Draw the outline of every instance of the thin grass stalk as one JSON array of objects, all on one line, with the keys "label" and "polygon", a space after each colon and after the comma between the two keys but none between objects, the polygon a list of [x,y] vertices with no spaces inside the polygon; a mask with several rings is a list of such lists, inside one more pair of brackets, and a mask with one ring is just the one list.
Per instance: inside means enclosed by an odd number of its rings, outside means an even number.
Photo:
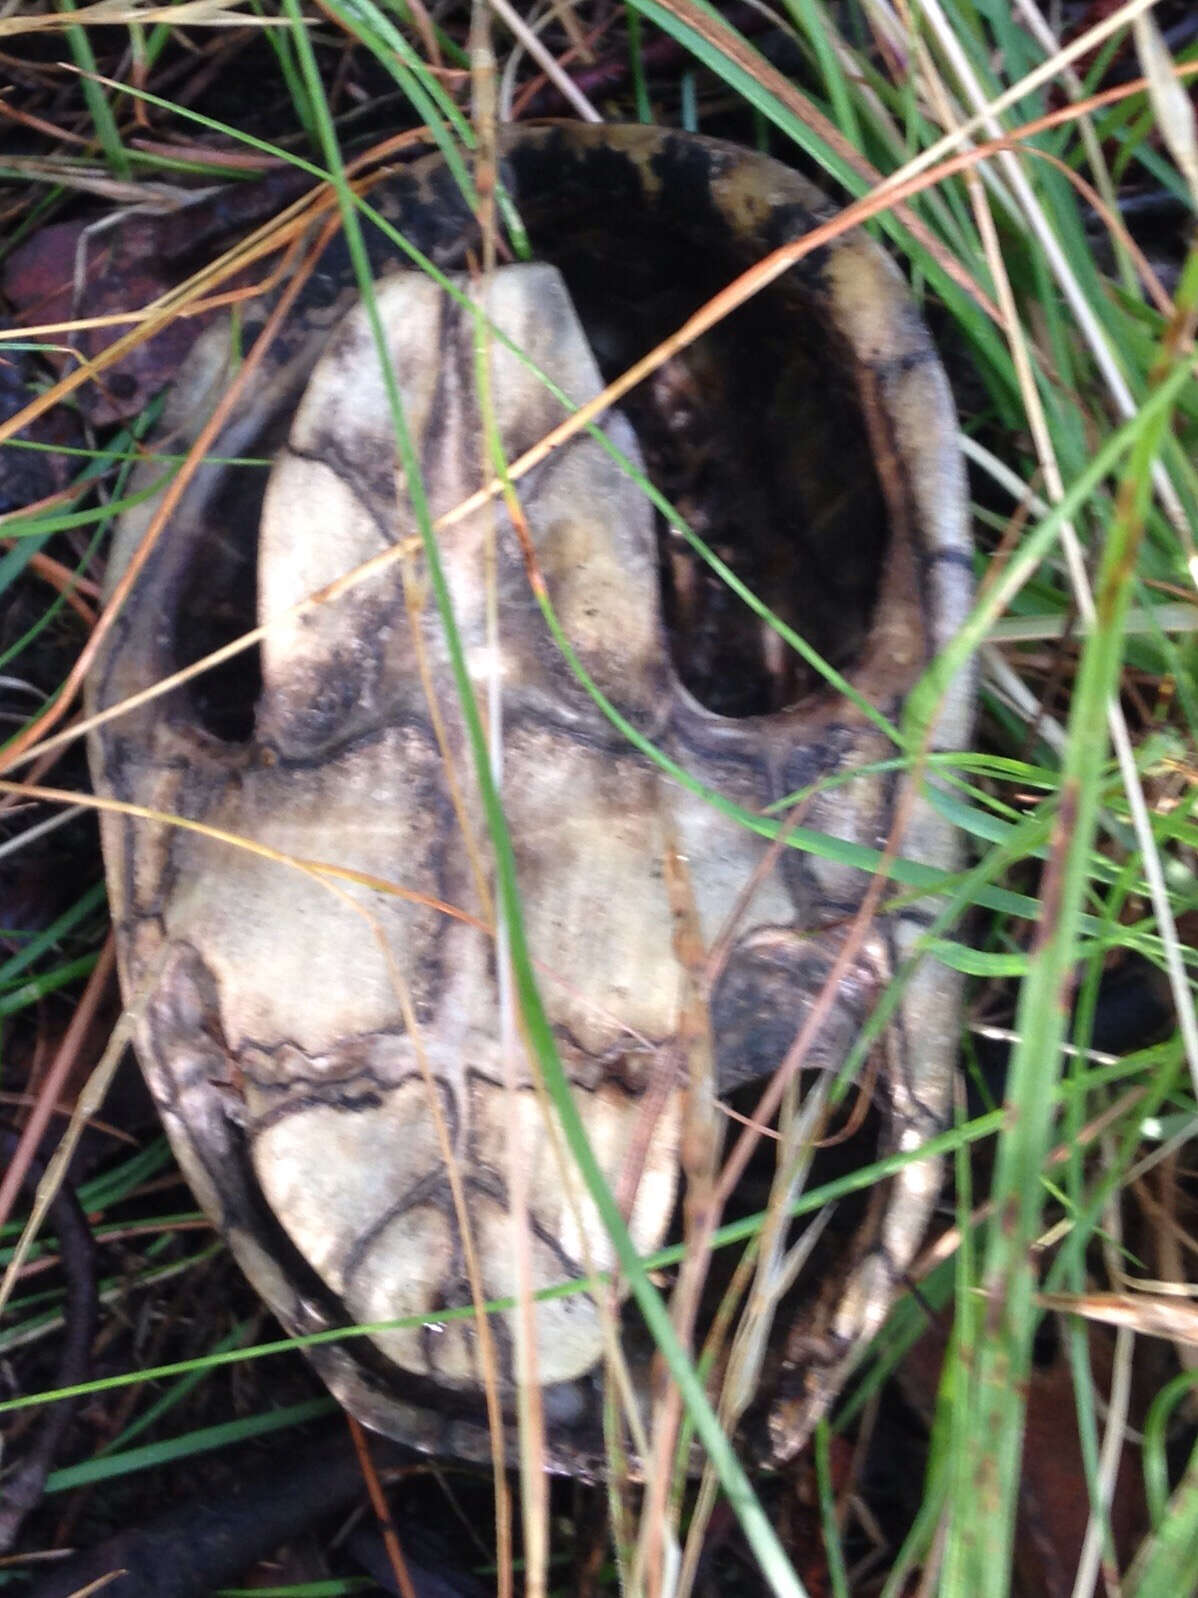
[{"label": "thin grass stalk", "polygon": [[[132,178],[132,164],[122,142],[112,109],[101,87],[91,78],[85,77],[83,93],[99,141],[110,169],[117,179],[127,182]],[[74,62],[87,74],[96,74],[97,63],[86,27],[74,23],[65,28]],[[69,14],[77,12],[74,0],[59,0],[59,9]]]}]

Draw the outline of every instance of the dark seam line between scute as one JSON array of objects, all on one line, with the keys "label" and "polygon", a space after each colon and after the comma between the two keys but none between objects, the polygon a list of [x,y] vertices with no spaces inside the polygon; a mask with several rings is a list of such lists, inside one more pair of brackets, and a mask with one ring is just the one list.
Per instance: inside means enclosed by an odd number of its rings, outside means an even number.
[{"label": "dark seam line between scute", "polygon": [[925,569],[929,570],[942,565],[954,566],[964,570],[972,577],[974,571],[974,564],[971,552],[960,547],[942,547],[934,549],[922,549],[918,552],[921,563]]},{"label": "dark seam line between scute", "polygon": [[898,355],[885,355],[868,357],[864,363],[883,385],[899,379],[913,371],[937,363],[938,357],[936,350],[930,343],[924,343],[919,348],[906,351]]}]

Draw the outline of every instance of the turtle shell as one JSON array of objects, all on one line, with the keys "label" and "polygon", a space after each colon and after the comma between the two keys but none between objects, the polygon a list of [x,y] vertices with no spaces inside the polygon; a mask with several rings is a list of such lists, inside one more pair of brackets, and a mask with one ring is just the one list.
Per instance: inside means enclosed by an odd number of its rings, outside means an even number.
[{"label": "turtle shell", "polygon": [[[897,824],[907,857],[949,868],[956,844],[932,806],[885,766],[905,695],[966,612],[969,554],[954,414],[936,354],[891,261],[861,233],[809,255],[528,470],[525,454],[749,265],[832,214],[818,190],[774,161],[707,139],[643,128],[558,127],[505,134],[500,175],[527,232],[533,260],[477,277],[478,225],[444,162],[434,157],[374,183],[366,239],[376,286],[362,303],[344,243],[332,240],[144,562],[90,680],[94,784],[117,807],[102,819],[124,994],[136,1013],[136,1049],[187,1180],[258,1291],[291,1333],[373,1328],[308,1350],[331,1390],[366,1423],[429,1451],[483,1458],[489,1451],[484,1387],[511,1422],[521,1380],[540,1385],[554,1468],[601,1469],[605,1345],[645,1372],[649,1350],[619,1292],[594,1285],[485,1318],[465,1311],[611,1270],[614,1251],[565,1146],[519,1011],[494,861],[509,845],[528,949],[555,1045],[597,1161],[645,1254],[673,1235],[683,1163],[718,1099],[775,1073],[817,1002],[824,1017],[803,1062],[828,1082],[933,915],[927,902],[877,917],[849,959],[839,958],[868,881],[859,848],[879,849]],[[792,1332],[774,1337],[775,1453],[796,1447],[881,1319],[925,1229],[939,1181],[934,1163],[916,1162],[885,1183],[818,1289],[799,1279]],[[951,972],[916,962],[875,1048],[870,1157],[923,1144],[946,1116],[960,995]],[[205,331],[176,381],[163,426],[175,449],[194,440],[272,301]],[[262,643],[169,692],[123,705],[257,621]],[[481,715],[509,842],[490,829],[462,684]],[[121,519],[109,569],[112,586],[136,557],[160,501],[152,497]],[[815,853],[772,841],[780,805],[794,794],[802,827],[840,843]],[[968,734],[971,688],[963,682],[942,709],[937,742],[953,748]],[[787,644],[738,583],[835,668],[832,680]],[[494,490],[499,455],[520,473],[506,498]],[[386,223],[440,275],[415,268]],[[683,521],[712,554],[697,560]]]}]

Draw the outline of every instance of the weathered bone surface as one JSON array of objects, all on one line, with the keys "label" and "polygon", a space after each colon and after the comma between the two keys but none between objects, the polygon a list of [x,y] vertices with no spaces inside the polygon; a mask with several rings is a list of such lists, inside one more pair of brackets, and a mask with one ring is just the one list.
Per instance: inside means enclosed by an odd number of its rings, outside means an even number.
[{"label": "weathered bone surface", "polygon": [[[538,1092],[500,971],[487,829],[372,332],[334,253],[213,451],[224,457],[278,450],[266,488],[216,465],[197,474],[149,561],[92,679],[92,708],[106,710],[242,627],[256,560],[258,613],[267,622],[260,678],[177,692],[104,723],[91,746],[98,791],[203,823],[221,836],[109,813],[103,833],[126,997],[138,1008],[138,1051],[184,1172],[254,1284],[290,1330],[428,1316],[516,1291],[518,1246],[542,1287],[612,1265],[610,1246]],[[674,1216],[687,1092],[700,1092],[677,1050],[687,989],[665,872],[682,861],[705,948],[724,947],[710,1003],[716,1093],[775,1071],[823,985],[868,880],[860,870],[785,848],[703,797],[710,790],[751,815],[822,778],[801,823],[854,845],[883,846],[905,790],[893,775],[851,773],[894,754],[888,739],[848,698],[807,679],[779,709],[719,710],[721,628],[774,663],[774,639],[689,580],[631,469],[677,479],[721,552],[720,492],[669,438],[713,435],[757,393],[770,412],[708,475],[730,475],[741,510],[760,491],[753,570],[771,608],[816,639],[862,695],[889,716],[965,610],[968,555],[954,423],[941,371],[890,263],[864,238],[850,238],[786,280],[756,314],[672,373],[661,410],[608,414],[599,439],[579,436],[524,476],[517,489],[537,569],[581,665],[615,710],[695,779],[688,789],[633,746],[566,665],[532,595],[521,542],[502,504],[450,521],[437,538],[469,674],[492,727],[531,949],[547,1011],[591,1141],[642,1250],[662,1242]],[[512,461],[561,420],[565,408],[512,345],[578,405],[657,331],[641,314],[652,293],[612,263],[614,310],[604,311],[603,251],[620,215],[665,263],[661,333],[688,311],[677,266],[703,226],[721,279],[818,216],[822,199],[791,172],[726,146],[639,129],[564,129],[510,137],[505,171],[544,262],[500,269],[482,297],[493,326],[488,400],[481,395],[468,278],[451,293],[379,256],[376,307],[434,518],[451,511],[489,479],[484,410]],[[788,1452],[830,1400],[860,1342],[875,1330],[926,1227],[939,1176],[927,1161],[904,1168],[782,1350],[774,1447]],[[335,1393],[367,1422],[433,1451],[484,1453],[478,1333],[468,1318],[324,1346],[313,1357]],[[943,1124],[959,1001],[953,976],[926,960],[915,968],[878,1050],[881,1150],[916,1148]],[[604,1305],[579,1292],[536,1307],[536,1377],[546,1388],[552,1464],[596,1467]],[[835,1069],[930,917],[918,906],[874,922],[805,1064]],[[470,220],[435,162],[374,197],[436,259],[453,266],[470,240]],[[225,377],[229,331],[207,333],[179,379],[166,422],[193,438]],[[918,794],[905,814],[905,855],[951,866],[953,838]],[[510,1407],[518,1366],[512,1318],[492,1319],[501,1401]],[[136,550],[154,506],[126,515],[111,559],[114,582]],[[398,555],[315,609],[306,597],[393,548]],[[937,739],[953,747],[969,729],[966,684],[942,714]],[[705,665],[687,658],[687,617],[712,640]],[[822,462],[845,481],[813,483]],[[695,303],[719,284],[699,274]]]}]

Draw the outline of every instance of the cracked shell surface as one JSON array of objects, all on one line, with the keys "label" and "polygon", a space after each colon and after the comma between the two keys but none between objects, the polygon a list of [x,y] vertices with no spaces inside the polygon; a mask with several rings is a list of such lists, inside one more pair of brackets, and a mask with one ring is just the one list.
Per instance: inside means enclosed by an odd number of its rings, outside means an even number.
[{"label": "cracked shell surface", "polygon": [[[713,1097],[775,1072],[817,1000],[869,880],[855,861],[782,848],[745,820],[818,781],[800,824],[852,846],[880,849],[898,818],[907,857],[951,868],[955,840],[926,799],[872,766],[894,747],[862,709],[799,664],[659,518],[635,475],[644,469],[721,557],[892,722],[910,686],[965,614],[969,559],[955,421],[936,357],[890,261],[856,234],[807,259],[629,398],[520,479],[521,531],[500,504],[451,515],[488,480],[485,415],[510,463],[547,432],[747,265],[828,213],[825,199],[787,168],[716,142],[646,129],[560,128],[507,134],[502,172],[528,227],[536,262],[499,269],[484,292],[460,275],[442,288],[371,231],[376,311],[427,497],[466,671],[502,748],[501,788],[530,952],[555,1041],[598,1160],[643,1253],[670,1235],[687,1117],[702,1126]],[[519,1247],[539,1288],[612,1266],[613,1250],[547,1107],[503,988],[486,821],[372,330],[341,245],[332,244],[212,449],[213,457],[273,456],[271,472],[203,465],[155,545],[91,678],[92,709],[108,710],[253,623],[269,621],[256,667],[243,661],[105,722],[91,740],[98,792],[203,824],[204,832],[110,812],[102,824],[125,995],[137,1010],[137,1050],[185,1175],[256,1287],[290,1331],[415,1318],[311,1353],[330,1388],[363,1420],[431,1452],[486,1454],[476,1322],[438,1314],[517,1293]],[[803,1298],[774,1363],[773,1452],[791,1452],[829,1403],[919,1245],[939,1183],[935,1165],[920,1161],[890,1180],[825,1286]],[[923,960],[877,1046],[877,1153],[916,1148],[944,1124],[959,1008],[956,978]],[[599,1469],[604,1297],[579,1292],[537,1303],[534,1347],[556,1469]],[[924,902],[875,921],[841,981],[804,1065],[835,1071],[935,911]],[[383,181],[370,200],[440,267],[462,267],[476,230],[443,165],[434,159]],[[230,371],[229,326],[206,332],[176,383],[165,425],[193,439]],[[490,1318],[501,1403],[510,1411],[519,1367],[513,1315]],[[685,952],[687,930],[713,955],[706,1050]],[[972,692],[962,682],[942,707],[936,743],[953,748],[967,735]],[[535,601],[522,536],[581,671],[567,665]],[[109,584],[134,557],[154,503],[122,518]],[[486,397],[480,393],[472,296],[493,324]],[[687,787],[629,739],[630,728],[691,777]],[[628,1315],[621,1335],[635,1372],[646,1359]]]}]

